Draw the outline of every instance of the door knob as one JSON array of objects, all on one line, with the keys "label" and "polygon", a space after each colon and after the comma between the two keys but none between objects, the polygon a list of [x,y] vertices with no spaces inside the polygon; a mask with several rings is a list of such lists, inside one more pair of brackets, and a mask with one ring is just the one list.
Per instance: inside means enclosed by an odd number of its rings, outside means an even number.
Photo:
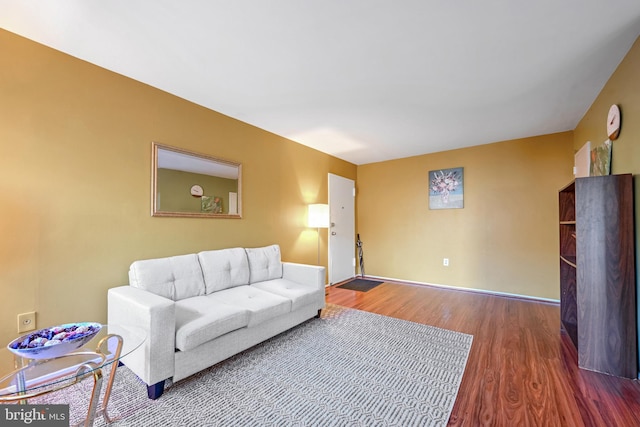
[{"label": "door knob", "polygon": [[336,235],[337,233],[336,232],[332,232],[331,235]]}]

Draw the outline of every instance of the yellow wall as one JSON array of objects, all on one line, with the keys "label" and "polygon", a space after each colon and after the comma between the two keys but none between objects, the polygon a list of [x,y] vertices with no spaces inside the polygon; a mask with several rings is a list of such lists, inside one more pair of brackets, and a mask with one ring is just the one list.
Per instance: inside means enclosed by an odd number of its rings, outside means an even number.
[{"label": "yellow wall", "polygon": [[612,104],[620,105],[622,121],[619,138],[613,142],[612,153],[612,174],[634,173],[635,200],[636,254],[636,273],[640,272],[640,240],[638,230],[640,226],[640,184],[636,175],[640,174],[640,37],[632,47],[574,131],[574,149],[577,150],[590,140],[594,144],[599,144],[607,139],[606,122],[608,111]]},{"label": "yellow wall", "polygon": [[588,141],[598,145],[607,139],[606,122],[608,111],[612,104],[618,104],[621,110],[622,122],[621,131],[618,139],[614,141],[612,159],[612,173],[640,173],[640,39],[640,37],[635,43],[602,90],[574,131],[574,147],[576,151]]},{"label": "yellow wall", "polygon": [[[277,136],[17,36],[0,29],[0,238],[0,344],[16,337],[16,314],[34,310],[38,311],[38,325],[47,326],[70,321],[106,320],[106,289],[128,283],[127,272],[131,261],[234,246],[257,246],[280,243],[285,261],[316,263],[316,232],[305,227],[307,203],[327,202],[327,172],[356,179],[356,166]],[[151,145],[153,141],[243,163],[243,219],[151,218]],[[6,357],[0,361],[0,371],[9,362]],[[321,250],[326,254],[326,236]]]},{"label": "yellow wall", "polygon": [[[611,173],[616,174],[632,173],[634,177],[635,217],[636,278],[637,308],[640,308],[640,293],[637,286],[640,280],[640,182],[637,177],[640,172],[640,38],[638,38],[574,131],[574,147],[576,151],[588,141],[598,145],[607,139],[606,122],[608,111],[612,104],[619,104],[621,111],[621,128],[619,138],[613,142]],[[638,318],[638,341],[640,344],[640,312]]]},{"label": "yellow wall", "polygon": [[[555,299],[559,298],[558,235],[557,217],[558,190],[572,180],[573,152],[571,132],[503,142],[367,165],[358,167],[358,230],[364,243],[366,274],[399,279]],[[428,210],[428,171],[454,167],[464,167],[464,209]],[[450,267],[443,267],[443,258],[450,258]]]}]

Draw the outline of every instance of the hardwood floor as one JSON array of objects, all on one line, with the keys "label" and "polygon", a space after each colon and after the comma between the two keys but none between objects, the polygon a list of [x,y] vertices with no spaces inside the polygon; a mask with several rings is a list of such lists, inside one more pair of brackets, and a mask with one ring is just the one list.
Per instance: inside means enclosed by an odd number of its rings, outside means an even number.
[{"label": "hardwood floor", "polygon": [[555,304],[424,286],[386,282],[367,292],[359,292],[329,287],[326,302],[470,334],[474,337],[467,365],[449,425],[464,426],[640,426],[640,382],[578,369],[576,351],[565,332],[560,332],[560,306]]}]

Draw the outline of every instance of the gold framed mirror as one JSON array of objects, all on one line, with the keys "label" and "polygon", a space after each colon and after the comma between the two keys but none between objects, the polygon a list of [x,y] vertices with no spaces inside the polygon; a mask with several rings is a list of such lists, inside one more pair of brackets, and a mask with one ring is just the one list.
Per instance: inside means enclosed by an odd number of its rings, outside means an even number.
[{"label": "gold framed mirror", "polygon": [[242,179],[241,175],[242,167],[239,163],[152,142],[152,216],[163,217],[231,218],[242,218]]}]

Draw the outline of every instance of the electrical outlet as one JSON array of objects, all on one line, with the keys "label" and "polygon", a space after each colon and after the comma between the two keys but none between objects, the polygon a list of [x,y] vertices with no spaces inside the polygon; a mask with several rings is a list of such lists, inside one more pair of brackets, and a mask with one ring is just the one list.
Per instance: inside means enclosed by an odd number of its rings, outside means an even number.
[{"label": "electrical outlet", "polygon": [[36,329],[36,312],[29,312],[27,313],[23,313],[18,315],[17,319],[18,325],[18,333],[28,332]]},{"label": "electrical outlet", "polygon": [[449,259],[447,258],[443,258],[443,266],[449,266]]}]

